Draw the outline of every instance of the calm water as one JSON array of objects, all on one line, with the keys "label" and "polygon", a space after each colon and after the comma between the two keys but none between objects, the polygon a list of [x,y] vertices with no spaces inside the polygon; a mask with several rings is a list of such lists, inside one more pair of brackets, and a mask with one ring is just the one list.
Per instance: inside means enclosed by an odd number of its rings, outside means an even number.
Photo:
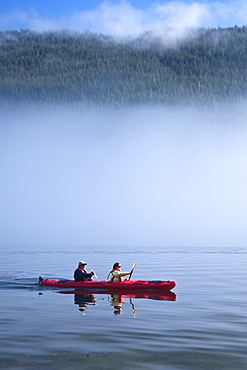
[{"label": "calm water", "polygon": [[[35,368],[64,369],[86,368],[91,369],[131,369],[247,369],[247,314],[246,259],[247,249],[234,247],[222,248],[211,247],[199,248],[130,248],[119,249],[108,247],[87,248],[67,246],[62,251],[60,247],[46,248],[41,251],[37,248],[1,248],[0,292],[1,296],[0,315],[0,367],[12,369],[31,369]],[[110,297],[105,294],[86,297],[83,302],[72,294],[59,294],[56,289],[40,288],[37,284],[38,276],[71,278],[77,262],[82,259],[87,260],[89,269],[94,268],[100,280],[104,280],[113,263],[119,260],[123,266],[123,270],[129,270],[133,263],[138,263],[132,279],[149,279],[176,280],[178,286],[173,290],[177,297],[175,301],[138,298],[125,298],[122,304],[122,314],[116,314]]]}]

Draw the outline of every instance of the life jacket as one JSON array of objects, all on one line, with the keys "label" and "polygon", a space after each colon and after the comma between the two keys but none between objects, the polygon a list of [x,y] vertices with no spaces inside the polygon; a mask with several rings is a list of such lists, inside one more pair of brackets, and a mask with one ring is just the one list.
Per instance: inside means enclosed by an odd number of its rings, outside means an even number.
[{"label": "life jacket", "polygon": [[[89,273],[85,270],[82,269],[78,267],[74,272],[74,279],[75,281],[79,281],[90,280],[91,276],[90,273]],[[81,271],[84,275],[85,273],[85,277],[82,279],[84,280],[76,278],[77,272],[77,271]]]},{"label": "life jacket", "polygon": [[87,270],[83,270],[82,268],[78,267],[78,269],[77,267],[75,271],[79,270],[85,273],[88,273]]},{"label": "life jacket", "polygon": [[[118,272],[122,271],[119,269],[115,269],[111,271],[109,275],[111,275],[111,277],[110,281],[114,281],[114,277],[112,273],[115,271],[120,271]],[[122,281],[122,277],[120,277],[120,281]]]}]

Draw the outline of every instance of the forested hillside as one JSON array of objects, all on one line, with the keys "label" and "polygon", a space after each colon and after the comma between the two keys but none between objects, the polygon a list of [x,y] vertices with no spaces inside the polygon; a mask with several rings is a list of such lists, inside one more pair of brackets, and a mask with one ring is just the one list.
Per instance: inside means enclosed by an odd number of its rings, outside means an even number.
[{"label": "forested hillside", "polygon": [[108,36],[86,33],[81,34],[64,32],[50,32],[38,33],[26,30],[19,31],[6,31],[0,33],[0,94],[1,100],[29,99],[39,101],[63,102],[68,101],[88,101],[102,105],[111,104],[157,102],[165,103],[198,101],[205,103],[228,99],[245,98],[247,94],[247,27],[235,27],[224,29],[202,29],[195,31],[194,36],[174,44],[166,45],[156,38],[150,39],[148,34],[143,35],[137,39],[127,42],[117,41]]}]

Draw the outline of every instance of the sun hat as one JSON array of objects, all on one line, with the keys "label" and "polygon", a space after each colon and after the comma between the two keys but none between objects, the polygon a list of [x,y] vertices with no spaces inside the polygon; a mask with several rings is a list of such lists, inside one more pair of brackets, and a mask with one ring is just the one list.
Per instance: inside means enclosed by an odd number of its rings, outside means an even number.
[{"label": "sun hat", "polygon": [[78,265],[79,266],[83,265],[87,265],[88,264],[84,261],[80,261]]}]

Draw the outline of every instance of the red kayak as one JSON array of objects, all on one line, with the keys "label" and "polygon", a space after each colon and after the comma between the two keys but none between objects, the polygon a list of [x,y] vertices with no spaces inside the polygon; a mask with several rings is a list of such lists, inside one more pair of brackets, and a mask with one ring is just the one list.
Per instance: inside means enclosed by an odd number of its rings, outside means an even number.
[{"label": "red kayak", "polygon": [[40,285],[50,287],[63,288],[61,289],[68,288],[73,288],[91,290],[102,290],[125,291],[147,290],[158,291],[169,291],[173,289],[176,285],[176,281],[150,281],[132,280],[128,280],[120,282],[104,281],[79,281],[79,282],[72,280],[54,280],[44,279],[40,276],[39,281]]}]

